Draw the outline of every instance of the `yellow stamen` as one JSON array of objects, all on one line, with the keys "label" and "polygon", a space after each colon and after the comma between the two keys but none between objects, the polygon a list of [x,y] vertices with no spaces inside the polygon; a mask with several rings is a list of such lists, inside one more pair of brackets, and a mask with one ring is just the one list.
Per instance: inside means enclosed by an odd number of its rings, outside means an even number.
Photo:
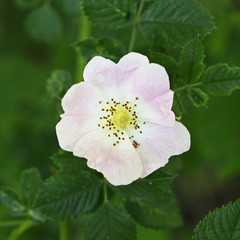
[{"label": "yellow stamen", "polygon": [[[128,138],[132,141],[132,145],[136,148],[141,145],[135,141],[134,138],[134,131],[138,131],[141,133],[143,132],[138,130],[141,128],[137,121],[143,122],[142,121],[138,119],[137,113],[138,112],[134,111],[136,106],[138,105],[134,103],[140,98],[136,97],[131,103],[127,101],[124,103],[122,103],[115,101],[112,97],[111,102],[106,102],[105,105],[102,101],[98,101],[101,106],[102,114],[104,114],[98,118],[101,120],[101,124],[102,125],[98,124],[99,128],[101,126],[104,131],[107,131],[107,136],[112,138],[115,139],[113,146],[115,146],[121,142],[119,141],[125,141],[126,138],[122,136],[122,137],[118,136],[121,135],[119,134],[127,136],[131,134]],[[145,124],[145,122],[142,123]]]}]

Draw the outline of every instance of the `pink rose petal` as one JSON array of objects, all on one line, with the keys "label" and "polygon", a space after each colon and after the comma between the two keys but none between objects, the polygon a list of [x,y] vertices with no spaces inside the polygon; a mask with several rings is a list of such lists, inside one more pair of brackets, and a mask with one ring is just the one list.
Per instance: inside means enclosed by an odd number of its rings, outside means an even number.
[{"label": "pink rose petal", "polygon": [[106,134],[99,130],[97,130],[88,133],[78,141],[73,151],[74,155],[77,156],[86,158],[88,161],[87,163],[89,167],[93,168],[102,173],[107,178],[110,183],[114,185],[129,184],[140,177],[142,174],[142,164],[138,154],[137,153],[129,140],[123,141],[119,144],[117,146],[113,147],[111,139],[108,138]]},{"label": "pink rose petal", "polygon": [[168,76],[164,68],[157,64],[149,63],[146,56],[136,53],[129,53],[120,59],[120,61],[116,64],[109,60],[102,57],[94,57],[86,66],[84,72],[84,77],[85,83],[80,83],[72,86],[65,95],[62,101],[62,105],[65,112],[62,116],[62,120],[57,125],[57,134],[60,146],[65,150],[69,151],[73,151],[74,155],[86,158],[88,166],[102,173],[108,181],[114,185],[123,185],[128,184],[141,177],[145,177],[157,169],[164,166],[168,161],[171,156],[180,154],[188,150],[190,146],[190,135],[186,128],[180,123],[175,121],[175,114],[171,111],[173,100],[173,93],[170,89]]}]

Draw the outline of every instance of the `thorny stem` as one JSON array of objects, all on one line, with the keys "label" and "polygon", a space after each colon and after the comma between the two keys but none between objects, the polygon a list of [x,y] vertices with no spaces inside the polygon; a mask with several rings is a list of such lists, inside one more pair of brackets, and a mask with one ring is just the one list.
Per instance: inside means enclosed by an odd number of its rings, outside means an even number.
[{"label": "thorny stem", "polygon": [[137,32],[137,30],[139,22],[142,12],[145,0],[141,0],[137,13],[133,27],[133,29],[131,37],[128,51],[131,52],[133,50],[135,43]]},{"label": "thorny stem", "polygon": [[[80,41],[90,36],[91,29],[91,25],[83,11],[82,9],[80,16],[79,20],[79,24],[78,39]],[[75,81],[78,82],[83,81],[83,71],[86,63],[83,58],[81,54],[79,52],[77,55],[76,62],[75,79],[76,77]]]}]

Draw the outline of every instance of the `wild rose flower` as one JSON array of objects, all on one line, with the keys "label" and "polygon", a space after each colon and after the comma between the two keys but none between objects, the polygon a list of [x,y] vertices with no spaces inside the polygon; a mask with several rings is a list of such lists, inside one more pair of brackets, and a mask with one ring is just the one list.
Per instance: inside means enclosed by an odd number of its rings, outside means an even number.
[{"label": "wild rose flower", "polygon": [[123,185],[128,184],[137,179],[145,177],[157,169],[164,166],[168,161],[171,156],[180,154],[188,150],[190,146],[190,135],[187,129],[180,123],[175,120],[175,115],[171,110],[173,99],[173,93],[169,87],[169,78],[164,68],[158,64],[150,63],[146,56],[133,52],[126,55],[116,64],[108,59],[98,56],[94,57],[86,66],[83,74],[84,82],[73,85],[62,99],[62,106],[65,113],[61,116],[62,118],[56,127],[58,140],[61,148],[67,151],[71,151],[76,156],[86,158],[88,166],[102,173],[109,182],[114,185]]}]

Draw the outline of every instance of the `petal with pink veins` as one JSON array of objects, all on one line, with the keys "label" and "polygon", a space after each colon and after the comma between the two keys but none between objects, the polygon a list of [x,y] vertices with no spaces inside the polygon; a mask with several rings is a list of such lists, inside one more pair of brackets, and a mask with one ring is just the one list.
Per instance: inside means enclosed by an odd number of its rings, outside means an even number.
[{"label": "petal with pink veins", "polygon": [[128,85],[126,89],[128,95],[138,97],[145,101],[149,101],[164,94],[169,91],[169,79],[167,74],[165,68],[157,64],[151,63],[146,65],[145,65],[135,70],[134,74],[131,75],[131,78],[128,79]]},{"label": "petal with pink veins", "polygon": [[120,68],[122,72],[131,71],[136,69],[142,66],[149,64],[149,61],[147,57],[141,54],[133,52],[131,52],[124,56],[119,60],[118,65],[117,63],[119,70]]},{"label": "petal with pink veins", "polygon": [[173,92],[170,90],[155,98],[150,100],[151,101],[144,100],[140,98],[137,102],[136,110],[139,118],[142,121],[154,123],[159,124],[165,126],[173,126],[175,122],[175,115],[171,110],[173,99]]},{"label": "petal with pink veins", "polygon": [[161,126],[156,124],[147,123],[142,129],[142,134],[138,134],[135,138],[140,145],[137,149],[139,156],[142,161],[143,167],[143,172],[141,177],[144,177],[150,174],[154,171],[161,167],[165,166],[171,156],[178,155],[189,150],[190,146],[190,135],[187,129],[179,122],[175,122],[174,126],[172,127]]},{"label": "petal with pink veins", "polygon": [[60,145],[62,149],[69,151],[73,151],[75,145],[79,139],[81,137],[88,132],[98,127],[97,121],[98,117],[101,113],[101,107],[99,103],[100,100],[103,100],[103,97],[96,88],[89,84],[83,82],[78,84],[73,85],[67,92],[62,100],[62,106],[65,112],[61,117],[62,117],[61,121],[57,124],[56,128],[58,140]]},{"label": "petal with pink veins", "polygon": [[109,60],[98,56],[93,58],[86,66],[84,70],[84,78],[85,82],[74,85],[68,90],[62,101],[62,105],[65,112],[62,116],[62,120],[56,126],[58,140],[62,149],[69,151],[73,151],[74,155],[86,158],[88,166],[95,169],[103,174],[108,181],[114,185],[124,185],[129,184],[140,177],[144,177],[166,164],[171,156],[180,154],[190,149],[190,135],[187,129],[180,123],[175,121],[175,114],[171,111],[173,100],[173,93],[170,89],[169,79],[164,67],[149,62],[146,56],[136,53],[129,53],[121,58],[119,62],[116,64]]},{"label": "petal with pink veins", "polygon": [[103,174],[105,177],[111,184],[116,185],[129,184],[140,177],[142,174],[142,164],[139,156],[129,140],[126,139],[115,146],[113,146],[112,139],[108,138],[104,132],[100,130],[96,130],[88,133],[79,140],[73,151],[75,156],[83,157],[87,159],[87,165],[91,168],[95,169]]},{"label": "petal with pink veins", "polygon": [[107,88],[116,87],[119,85],[119,77],[117,71],[116,64],[110,60],[99,56],[96,56],[89,61],[84,70],[83,74],[84,82],[89,83],[102,90],[107,87]]},{"label": "petal with pink veins", "polygon": [[94,57],[86,66],[83,73],[84,81],[92,84],[101,90],[105,96],[118,98],[118,96],[122,99],[122,92],[125,92],[125,87],[124,89],[125,84],[136,69],[149,63],[148,58],[141,54],[132,52],[128,54],[121,58],[117,65],[110,60],[99,56]]}]

